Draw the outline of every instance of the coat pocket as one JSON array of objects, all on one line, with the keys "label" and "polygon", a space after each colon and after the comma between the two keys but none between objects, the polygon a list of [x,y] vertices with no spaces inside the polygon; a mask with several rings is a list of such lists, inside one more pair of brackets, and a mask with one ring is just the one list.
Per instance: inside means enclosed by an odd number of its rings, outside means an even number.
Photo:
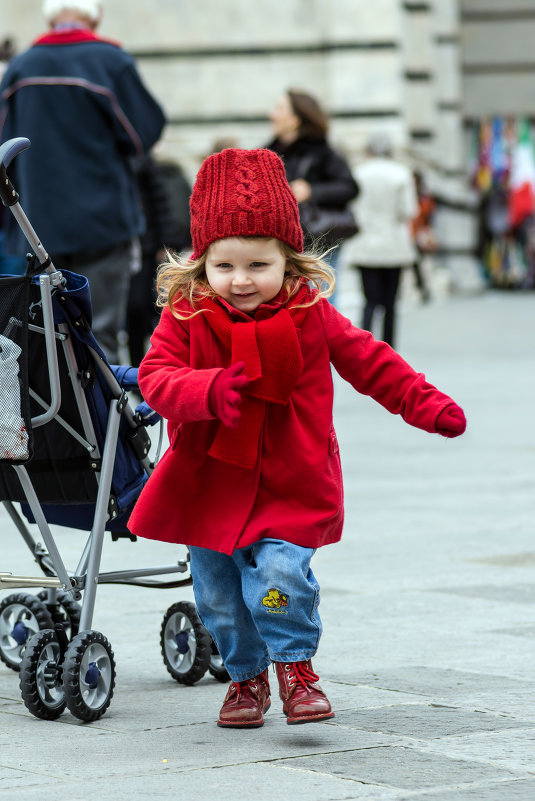
[{"label": "coat pocket", "polygon": [[331,427],[329,435],[329,453],[332,457],[339,452],[339,447],[337,438],[336,433],[333,426]]}]

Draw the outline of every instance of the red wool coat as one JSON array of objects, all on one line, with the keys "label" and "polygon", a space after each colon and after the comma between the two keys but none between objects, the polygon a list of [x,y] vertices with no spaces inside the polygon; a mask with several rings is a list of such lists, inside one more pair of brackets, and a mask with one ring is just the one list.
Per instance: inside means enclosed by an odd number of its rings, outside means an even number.
[{"label": "red wool coat", "polygon": [[[371,396],[393,414],[400,414],[406,422],[429,432],[435,432],[437,416],[453,400],[425,381],[424,375],[415,372],[390,346],[356,327],[323,298],[308,310],[298,332],[304,366],[287,404],[266,402],[256,464],[252,470],[207,455],[221,424],[210,412],[208,404],[209,388],[219,372],[230,364],[231,354],[206,321],[206,312],[185,320],[177,320],[166,307],[151,340],[151,346],[139,369],[139,383],[144,399],[167,420],[170,445],[144,488],[130,518],[129,527],[134,534],[147,538],[203,547],[229,554],[264,537],[274,537],[313,549],[340,540],[343,521],[343,487],[338,445],[333,425],[333,385],[330,365],[359,392]],[[268,304],[260,307],[254,321],[269,319],[277,310]],[[246,315],[226,307],[236,325],[252,321]],[[178,308],[188,309],[183,300]]]}]

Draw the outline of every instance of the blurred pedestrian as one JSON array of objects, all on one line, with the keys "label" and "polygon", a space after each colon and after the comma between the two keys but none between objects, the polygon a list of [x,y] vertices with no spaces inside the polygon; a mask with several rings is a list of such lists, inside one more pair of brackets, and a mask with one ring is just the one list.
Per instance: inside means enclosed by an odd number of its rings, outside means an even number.
[{"label": "blurred pedestrian", "polygon": [[[338,216],[341,211],[348,217],[350,225],[354,224],[348,204],[358,193],[358,187],[343,156],[332,148],[327,140],[329,121],[326,113],[316,98],[301,90],[289,89],[281,96],[270,115],[272,130],[275,138],[266,146],[281,157],[285,166],[287,179],[299,205],[300,215],[307,247],[313,246],[315,238],[319,247],[325,251],[330,250],[324,257],[332,269],[336,270],[339,254],[339,247],[344,238],[355,233],[357,228],[349,231],[333,227],[333,220],[322,230],[313,232],[307,229],[307,220],[312,216],[320,217],[320,212],[325,211]],[[336,286],[330,299],[336,306]]]},{"label": "blurred pedestrian", "polygon": [[235,148],[239,147],[239,143],[236,137],[232,136],[222,136],[215,139],[212,144],[209,155],[223,151],[225,149],[231,148]]},{"label": "blurred pedestrian", "polygon": [[141,269],[132,276],[129,295],[126,322],[130,360],[131,365],[138,367],[146,351],[148,340],[158,320],[156,308],[156,274],[158,265],[166,259],[166,248],[179,252],[190,245],[189,202],[191,188],[179,164],[169,160],[161,161],[149,154],[140,158],[135,166],[142,208],[146,222],[146,228],[141,237]]},{"label": "blurred pedestrian", "polygon": [[[7,220],[11,213],[7,207],[0,203],[0,275],[11,274],[21,274],[25,271],[26,261],[24,257],[19,257],[5,254],[5,229],[7,224]],[[15,50],[13,42],[10,38],[6,38],[0,45],[0,81],[7,69],[9,63],[15,55]]]},{"label": "blurred pedestrian", "polygon": [[402,267],[414,263],[416,253],[410,230],[410,222],[417,212],[417,200],[414,179],[409,168],[393,159],[391,143],[386,136],[375,136],[370,139],[367,146],[367,158],[353,171],[360,188],[360,195],[355,205],[357,222],[361,231],[346,244],[346,256],[349,264],[360,269],[365,303],[361,327],[371,332],[376,310],[382,308],[384,312],[382,332],[384,341],[393,346],[395,339],[395,309]]},{"label": "blurred pedestrian", "polygon": [[[13,164],[13,178],[31,222],[57,267],[71,269],[89,277],[93,309],[93,331],[111,362],[118,361],[117,332],[124,325],[131,271],[144,225],[131,158],[149,150],[160,137],[165,120],[161,108],[142,83],[132,58],[117,43],[101,38],[96,32],[102,16],[102,3],[97,0],[45,0],[42,11],[51,29],[9,63],[0,87],[2,105],[0,119],[2,141],[19,136],[29,137],[32,147]],[[29,246],[12,216],[7,220],[6,249],[16,255],[24,255]]]},{"label": "blurred pedestrian", "polygon": [[426,188],[423,174],[416,170],[413,174],[417,194],[418,210],[416,215],[411,222],[411,230],[416,250],[416,257],[412,264],[412,268],[418,290],[424,303],[430,300],[431,294],[423,273],[423,261],[425,256],[436,251],[438,246],[437,240],[433,226],[433,218],[436,206],[435,200]]},{"label": "blurred pedestrian", "polygon": [[343,490],[339,448],[333,424],[333,385],[331,365],[358,391],[368,395],[415,427],[448,437],[460,436],[467,426],[462,408],[413,370],[394,350],[354,326],[326,300],[333,278],[322,259],[305,251],[296,200],[287,182],[282,161],[270,150],[226,149],[207,158],[199,170],[191,197],[191,229],[194,251],[190,259],[171,259],[158,274],[161,318],[139,370],[139,385],[149,405],[169,421],[170,447],[143,489],[128,524],[134,535],[188,545],[195,598],[199,614],[212,637],[231,679],[217,722],[222,727],[253,728],[262,726],[270,704],[269,665],[273,662],[287,724],[303,724],[332,718],[334,713],[311,665],[323,630],[318,610],[320,589],[309,564],[317,548],[340,540],[343,522]]}]

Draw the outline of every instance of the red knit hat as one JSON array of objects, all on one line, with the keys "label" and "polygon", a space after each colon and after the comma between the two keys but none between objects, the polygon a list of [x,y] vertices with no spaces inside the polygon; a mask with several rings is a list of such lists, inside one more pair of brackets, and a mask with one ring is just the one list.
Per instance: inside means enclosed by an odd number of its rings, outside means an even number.
[{"label": "red knit hat", "polygon": [[287,181],[283,164],[278,155],[267,149],[246,150],[229,148],[210,156],[203,162],[196,179],[190,200],[192,244],[194,248],[193,259],[199,258],[211,243],[217,240],[230,237],[266,237],[279,239],[298,252],[303,251],[303,237],[296,200]]}]

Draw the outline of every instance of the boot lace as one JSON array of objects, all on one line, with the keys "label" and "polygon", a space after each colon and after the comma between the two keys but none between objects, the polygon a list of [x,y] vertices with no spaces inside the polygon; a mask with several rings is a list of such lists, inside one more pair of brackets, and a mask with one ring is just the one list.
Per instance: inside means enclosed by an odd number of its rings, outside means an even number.
[{"label": "boot lace", "polygon": [[303,688],[308,690],[309,685],[319,681],[319,676],[311,670],[307,663],[301,662],[286,663],[283,669],[289,673],[288,680],[289,687],[299,683]]},{"label": "boot lace", "polygon": [[233,682],[230,688],[229,687],[230,691],[236,690],[236,697],[238,701],[239,701],[243,691],[246,689],[250,689],[254,692],[256,692],[258,688],[258,683],[261,677],[255,677],[244,681]]}]

